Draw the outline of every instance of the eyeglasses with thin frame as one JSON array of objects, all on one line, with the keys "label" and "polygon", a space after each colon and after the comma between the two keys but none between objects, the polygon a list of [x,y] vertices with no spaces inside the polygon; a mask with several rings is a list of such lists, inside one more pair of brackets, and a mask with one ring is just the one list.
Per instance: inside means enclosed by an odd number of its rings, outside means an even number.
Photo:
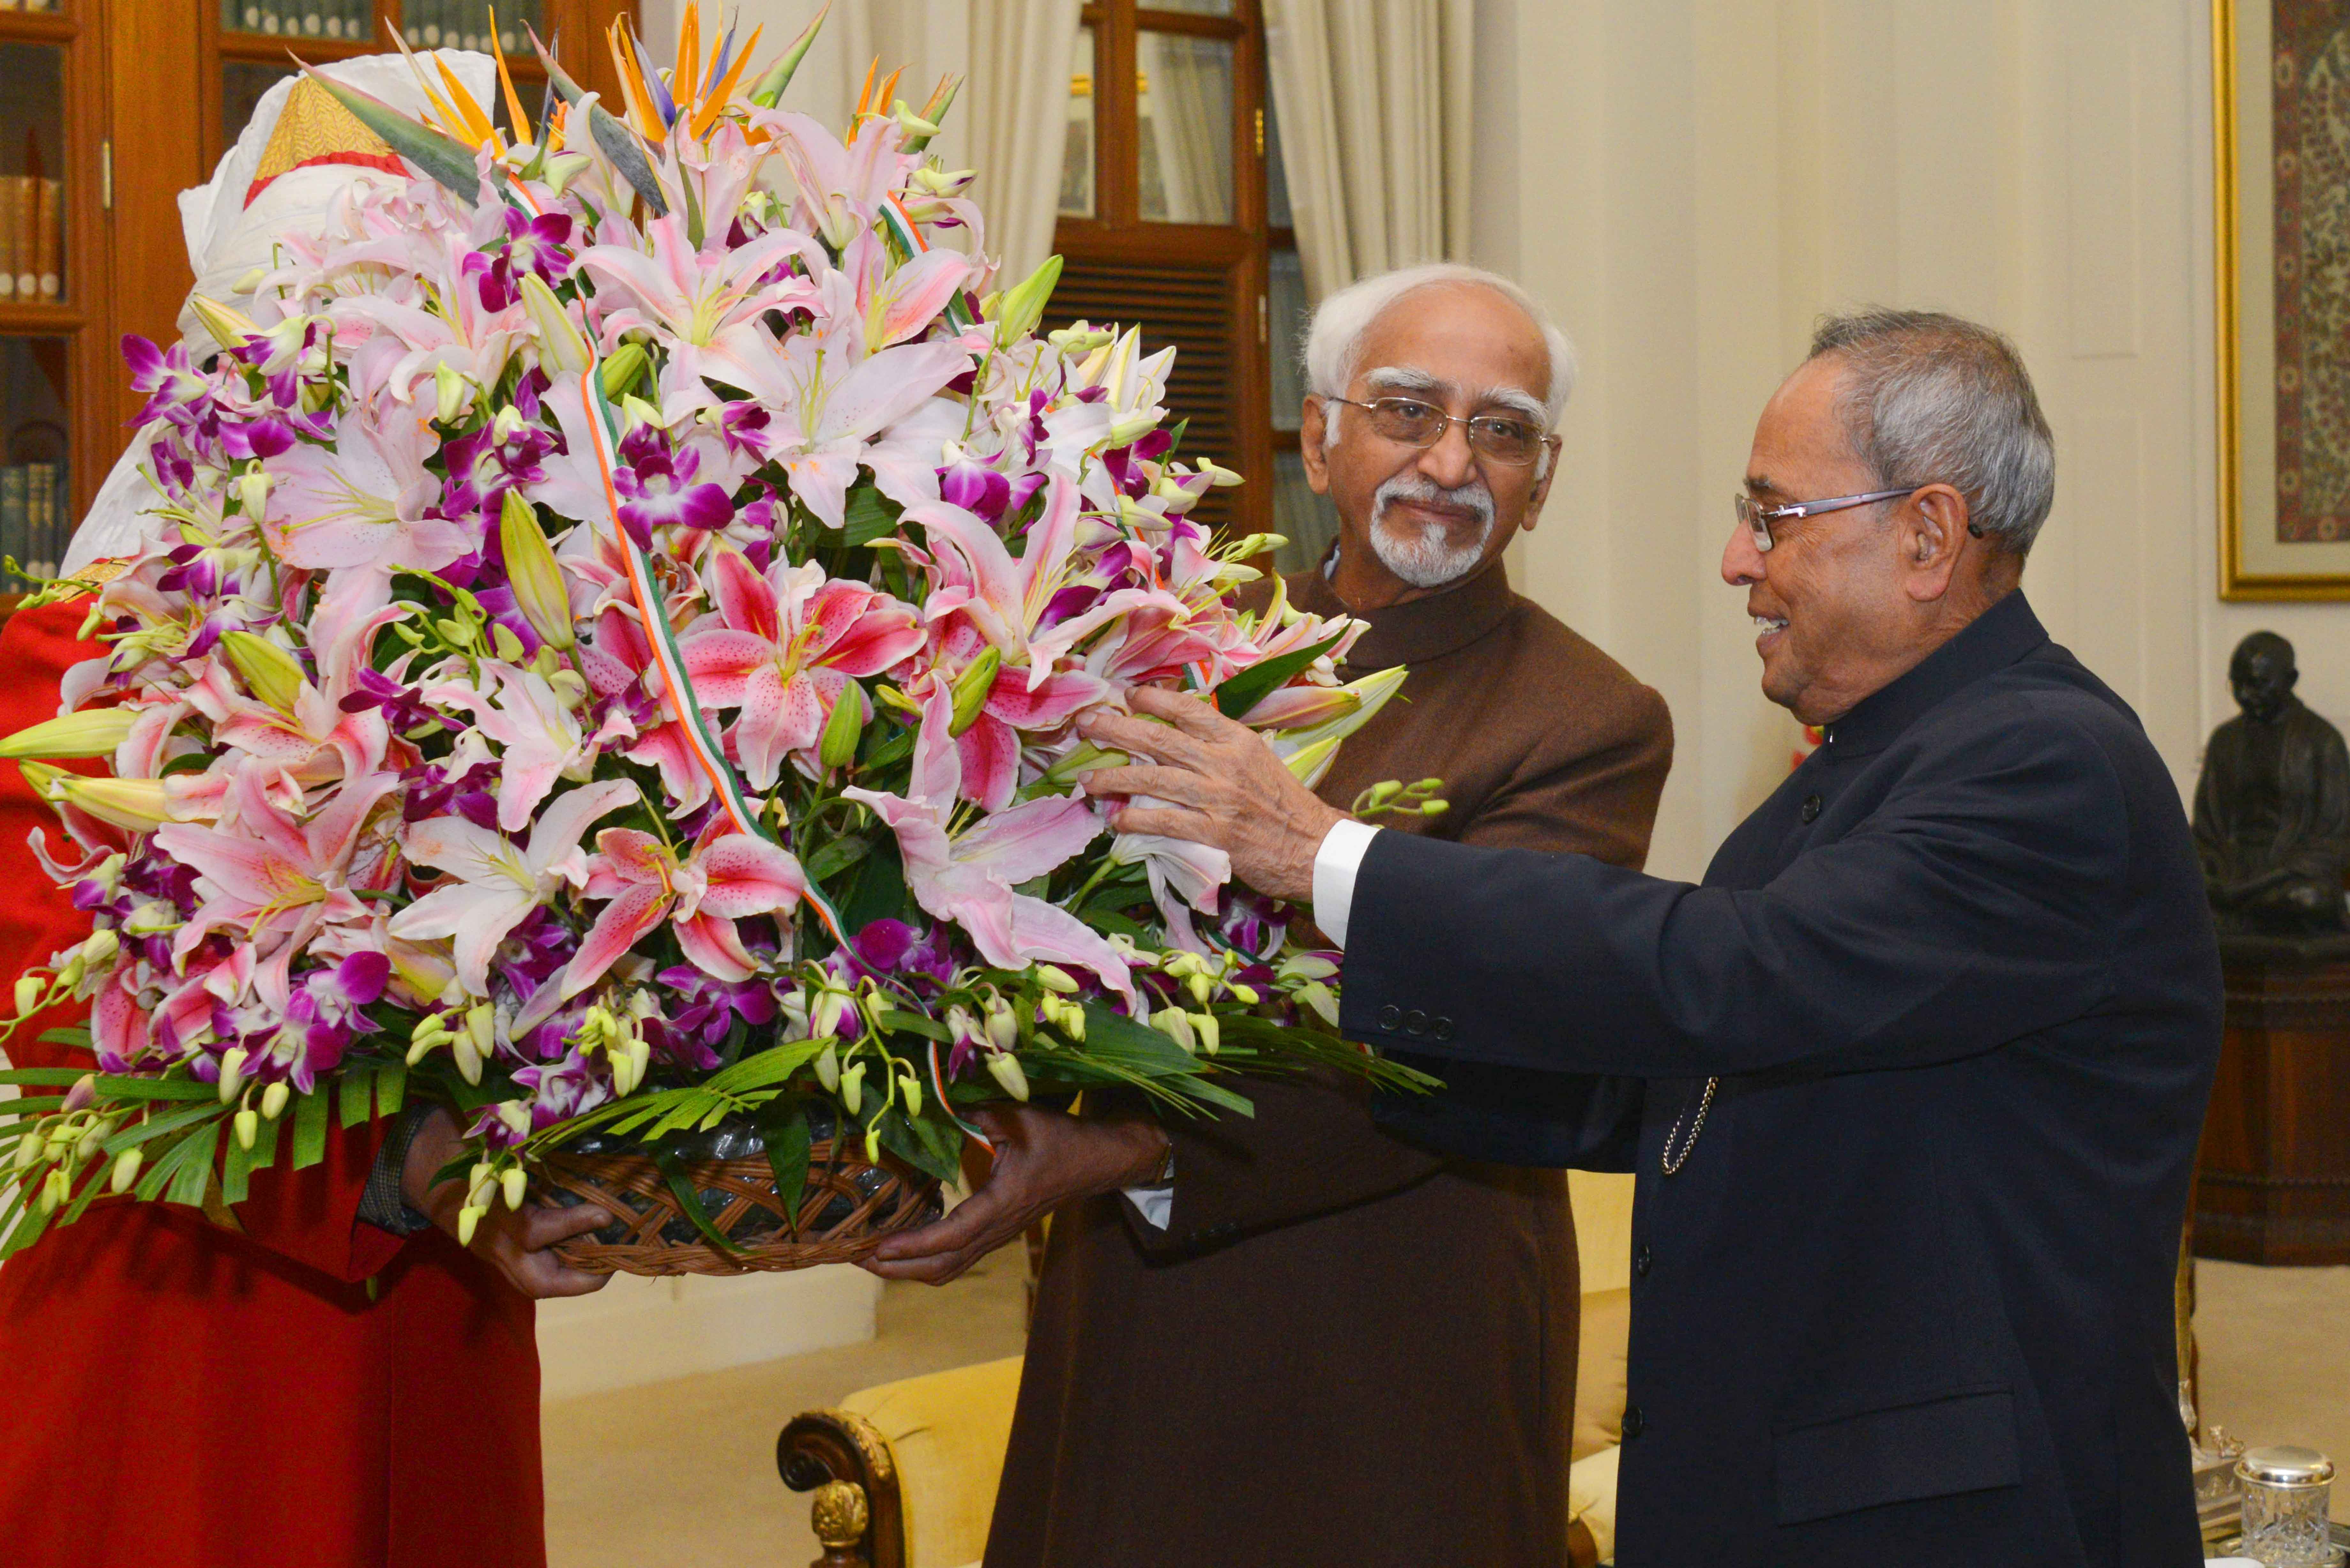
[{"label": "eyeglasses with thin frame", "polygon": [[[1762,505],[1743,492],[1733,496],[1737,521],[1750,530],[1758,552],[1767,553],[1774,546],[1771,525],[1777,522],[1823,514],[1912,495],[1927,486],[1922,485],[1768,507]],[[1980,529],[1970,529],[1979,536]]]},{"label": "eyeglasses with thin frame", "polygon": [[1323,400],[1363,409],[1373,431],[1387,441],[1420,449],[1435,446],[1451,424],[1461,424],[1472,451],[1482,456],[1512,467],[1534,464],[1540,455],[1547,433],[1544,428],[1526,420],[1501,414],[1482,414],[1466,418],[1451,416],[1424,400],[1408,397],[1388,397],[1365,402],[1327,395]]}]

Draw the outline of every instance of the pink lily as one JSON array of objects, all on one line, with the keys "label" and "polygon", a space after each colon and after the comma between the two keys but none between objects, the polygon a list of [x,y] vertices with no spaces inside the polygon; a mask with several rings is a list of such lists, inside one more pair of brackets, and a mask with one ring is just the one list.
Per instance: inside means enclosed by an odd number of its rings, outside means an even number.
[{"label": "pink lily", "polygon": [[581,253],[578,265],[612,287],[611,297],[622,302],[603,317],[602,333],[608,345],[630,328],[654,331],[668,348],[672,379],[690,388],[704,375],[752,389],[772,375],[774,338],[762,321],[766,312],[813,303],[815,287],[788,269],[795,256],[820,267],[824,254],[812,240],[789,229],[774,229],[734,249],[724,244],[723,224],[714,248],[698,251],[690,241],[681,212],[650,221],[645,231],[650,254],[629,245],[598,244]]},{"label": "pink lily", "polygon": [[439,443],[422,413],[393,404],[380,421],[354,410],[340,417],[333,447],[299,442],[265,463],[274,481],[261,533],[271,549],[288,565],[314,569],[379,566],[437,571],[466,554],[477,542],[468,528],[444,519],[425,516],[425,509],[440,497],[442,484],[423,466]]},{"label": "pink lily", "polygon": [[[774,413],[768,432],[775,455],[784,462],[794,493],[819,520],[835,529],[844,526],[847,491],[871,451],[888,452],[888,442],[873,443],[876,435],[907,419],[971,366],[971,352],[955,341],[903,343],[861,358],[853,331],[837,331],[821,346],[811,332],[794,335],[758,381],[746,385]],[[902,466],[884,459],[876,474]],[[935,465],[936,451],[924,454]]]},{"label": "pink lily", "polygon": [[525,1033],[567,1001],[588,988],[666,918],[689,961],[722,981],[741,981],[757,973],[757,963],[740,940],[734,920],[790,909],[798,902],[807,885],[798,860],[785,848],[748,836],[724,832],[715,824],[705,829],[682,864],[660,839],[637,830],[608,828],[598,835],[598,852],[589,861],[585,897],[608,902],[564,971],[532,997],[512,1028],[516,1036]]},{"label": "pink lily", "polygon": [[947,829],[962,789],[959,753],[948,732],[951,722],[951,699],[941,686],[928,696],[915,748],[909,797],[851,787],[843,794],[870,807],[896,834],[909,887],[926,912],[961,925],[988,964],[1017,969],[1041,961],[1091,969],[1106,985],[1131,1002],[1133,993],[1127,964],[1104,938],[1060,906],[1014,891],[1014,886],[1050,873],[1097,836],[1102,827],[1084,796],[1046,796],[995,813],[955,836]]},{"label": "pink lily", "polygon": [[484,669],[499,681],[495,699],[460,682],[428,690],[427,701],[471,709],[475,716],[474,732],[502,747],[497,792],[499,827],[512,834],[528,822],[559,777],[590,761],[609,742],[634,737],[633,725],[617,707],[608,711],[597,732],[590,736],[546,678],[530,670],[488,662]]},{"label": "pink lily", "polygon": [[579,841],[594,820],[640,798],[637,785],[625,780],[606,780],[567,792],[541,808],[525,848],[502,835],[454,815],[419,821],[406,831],[403,848],[409,861],[452,873],[456,880],[436,888],[393,916],[390,935],[416,942],[452,937],[457,979],[470,995],[487,995],[489,964],[508,933],[537,907],[552,899],[562,887],[585,888],[589,866]]},{"label": "pink lily", "polygon": [[218,826],[172,823],[157,830],[155,841],[164,852],[198,871],[199,907],[173,938],[174,959],[182,961],[215,928],[243,929],[255,942],[282,937],[298,946],[323,924],[367,919],[369,909],[347,882],[369,813],[399,783],[391,774],[378,774],[347,783],[329,804],[307,820],[269,797],[274,771],[248,762],[234,777],[227,791],[228,812]]},{"label": "pink lily", "polygon": [[887,595],[853,582],[828,580],[820,566],[777,562],[763,577],[741,552],[721,547],[702,572],[723,623],[691,632],[681,646],[698,699],[711,707],[741,709],[730,736],[749,781],[760,790],[774,787],[785,755],[813,747],[851,679],[876,675],[911,656],[925,641],[914,610]]}]

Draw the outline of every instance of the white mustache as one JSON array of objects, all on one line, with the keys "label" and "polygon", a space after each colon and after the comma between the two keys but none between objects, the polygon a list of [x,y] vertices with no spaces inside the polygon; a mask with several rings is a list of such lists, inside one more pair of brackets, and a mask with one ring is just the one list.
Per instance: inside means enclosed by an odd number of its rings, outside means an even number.
[{"label": "white mustache", "polygon": [[1482,476],[1461,487],[1447,489],[1418,472],[1396,475],[1380,484],[1374,494],[1373,522],[1382,522],[1390,505],[1398,501],[1461,507],[1474,513],[1482,530],[1490,529],[1494,518],[1494,502]]}]

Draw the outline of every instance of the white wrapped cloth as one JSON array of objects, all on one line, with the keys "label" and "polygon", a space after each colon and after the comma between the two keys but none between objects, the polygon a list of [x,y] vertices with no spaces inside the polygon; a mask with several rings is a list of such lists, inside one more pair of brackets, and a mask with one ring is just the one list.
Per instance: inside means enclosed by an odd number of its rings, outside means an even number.
[{"label": "white wrapped cloth", "polygon": [[[242,309],[250,299],[236,285],[273,261],[273,247],[288,234],[319,232],[338,194],[363,182],[402,181],[408,177],[361,162],[309,162],[277,172],[257,192],[253,190],[290,98],[302,77],[280,81],[263,95],[251,119],[205,185],[181,192],[178,199],[196,295]],[[135,436],[103,483],[66,552],[62,570],[69,575],[94,561],[131,552],[141,538],[140,517],[153,492],[138,467],[150,443],[144,430]],[[380,54],[328,65],[320,74],[359,88],[409,114],[421,116],[429,106],[406,59]],[[478,103],[491,102],[496,90],[495,62],[479,52],[442,50],[419,58],[444,62]],[[217,348],[190,310],[183,306],[178,324],[192,357],[202,358]]]}]

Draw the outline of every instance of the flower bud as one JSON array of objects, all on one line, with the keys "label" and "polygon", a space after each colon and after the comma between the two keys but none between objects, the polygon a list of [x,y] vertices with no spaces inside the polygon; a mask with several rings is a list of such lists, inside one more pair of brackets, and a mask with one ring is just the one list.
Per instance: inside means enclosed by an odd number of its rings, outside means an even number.
[{"label": "flower bud", "polygon": [[260,1115],[266,1119],[275,1120],[282,1114],[290,1096],[290,1086],[284,1081],[271,1082],[264,1090],[260,1105]]},{"label": "flower bud", "polygon": [[70,1184],[62,1168],[52,1169],[43,1183],[39,1202],[40,1210],[44,1213],[51,1212],[70,1195]]},{"label": "flower bud", "polygon": [[258,523],[265,514],[267,499],[272,486],[271,475],[265,471],[256,467],[238,477],[231,487],[244,517]]},{"label": "flower bud", "polygon": [[120,949],[120,936],[111,929],[102,928],[93,931],[80,945],[80,954],[87,966],[94,968],[109,963]]},{"label": "flower bud", "polygon": [[96,1158],[110,1131],[107,1124],[101,1121],[92,1123],[81,1135],[76,1142],[72,1152],[77,1160],[86,1161]]},{"label": "flower bud", "polygon": [[130,1190],[136,1181],[143,1161],[143,1150],[137,1146],[123,1151],[115,1160],[109,1181],[109,1192],[119,1195]]},{"label": "flower bud", "polygon": [[260,1118],[257,1113],[249,1106],[235,1112],[234,1118],[234,1136],[240,1147],[248,1151],[255,1148]]},{"label": "flower bud", "polygon": [[1204,1010],[1191,1015],[1191,1022],[1196,1033],[1201,1049],[1211,1057],[1219,1053],[1221,1045],[1221,1031],[1220,1021],[1214,1013]]},{"label": "flower bud", "polygon": [[1016,1056],[1007,1052],[991,1053],[985,1059],[988,1071],[1006,1095],[1015,1101],[1025,1102],[1030,1098],[1030,1088],[1023,1067]]},{"label": "flower bud", "polygon": [[845,1108],[853,1116],[860,1110],[862,1096],[862,1082],[867,1067],[866,1062],[859,1061],[850,1064],[841,1072],[838,1091]]},{"label": "flower bud", "polygon": [[135,707],[119,706],[74,711],[28,727],[0,739],[0,758],[77,758],[109,755],[127,738],[140,712]]},{"label": "flower bud", "polygon": [[177,929],[182,923],[174,906],[165,899],[151,899],[140,904],[125,920],[121,929],[124,934],[136,937],[161,934]]},{"label": "flower bud", "polygon": [[18,764],[29,783],[53,803],[71,805],[100,820],[132,832],[151,832],[172,820],[165,784],[162,779],[93,777],[51,771],[55,776],[36,774],[45,764],[28,762]]},{"label": "flower bud", "polygon": [[480,1220],[486,1210],[485,1207],[468,1206],[461,1209],[458,1216],[457,1235],[461,1247],[470,1247]]},{"label": "flower bud", "polygon": [[919,1078],[909,1070],[899,1074],[899,1083],[905,1115],[910,1118],[920,1114],[922,1104],[922,1093]]},{"label": "flower bud", "polygon": [[470,1032],[461,1032],[452,1036],[451,1042],[453,1059],[461,1075],[467,1084],[477,1085],[481,1081],[483,1067],[482,1054]]},{"label": "flower bud", "polygon": [[507,491],[501,505],[500,537],[510,584],[522,614],[544,641],[561,650],[570,650],[576,640],[572,610],[563,571],[530,504],[515,490]]},{"label": "flower bud", "polygon": [[508,1168],[501,1175],[501,1183],[509,1210],[519,1210],[527,1190],[527,1172],[518,1165]]},{"label": "flower bud", "polygon": [[842,1074],[837,1046],[828,1043],[816,1059],[815,1067],[819,1082],[827,1093],[838,1093],[842,1080]]},{"label": "flower bud", "polygon": [[1018,1019],[1009,1005],[999,1000],[992,1000],[986,1010],[986,1028],[990,1044],[999,1052],[1012,1050],[1017,1045],[1019,1033]]},{"label": "flower bud", "polygon": [[864,1140],[865,1156],[868,1164],[878,1163],[879,1158],[879,1125],[878,1120],[868,1127]]},{"label": "flower bud", "polygon": [[1205,971],[1195,971],[1186,978],[1186,988],[1195,1002],[1204,1005],[1213,993],[1214,982]]},{"label": "flower bud", "polygon": [[606,358],[599,373],[602,389],[607,398],[617,399],[626,394],[651,364],[648,352],[640,344],[630,342],[623,345]]},{"label": "flower bud", "polygon": [[242,347],[248,338],[265,336],[262,329],[248,317],[230,306],[200,295],[191,295],[186,302],[186,307],[223,349],[233,349]]},{"label": "flower bud", "polygon": [[1196,1054],[1198,1047],[1190,1015],[1180,1008],[1170,1006],[1159,1010],[1151,1014],[1149,1021],[1152,1026],[1173,1039],[1188,1053]]},{"label": "flower bud", "polygon": [[248,1058],[248,1052],[243,1046],[233,1046],[222,1054],[219,1063],[218,1090],[220,1101],[224,1105],[234,1098],[242,1084],[244,1064]]},{"label": "flower bud", "polygon": [[449,364],[444,363],[436,368],[434,375],[436,392],[436,416],[442,424],[453,423],[462,416],[471,400],[471,382]]},{"label": "flower bud", "polygon": [[28,1016],[37,1008],[47,990],[47,982],[42,976],[36,974],[25,974],[15,982],[14,1000],[17,1017]]},{"label": "flower bud", "polygon": [[853,680],[838,695],[819,739],[819,763],[827,770],[844,767],[854,761],[864,727],[864,708],[860,689]]},{"label": "flower bud", "polygon": [[1080,990],[1078,982],[1065,971],[1053,964],[1038,964],[1035,970],[1039,981],[1049,991],[1064,995],[1074,994]]},{"label": "flower bud", "polygon": [[952,710],[950,735],[959,737],[976,722],[983,709],[1001,665],[1001,652],[991,645],[957,676],[951,686]]},{"label": "flower bud", "polygon": [[525,272],[519,281],[519,291],[538,341],[540,365],[551,379],[567,374],[584,374],[594,359],[588,345],[548,285],[535,272]]},{"label": "flower bud", "polygon": [[1000,297],[994,322],[997,347],[1005,348],[1032,333],[1039,324],[1064,267],[1061,256],[1052,255],[1024,281]]},{"label": "flower bud", "polygon": [[264,638],[248,631],[232,629],[222,634],[218,646],[255,698],[284,713],[290,714],[307,682],[300,666],[291,654]]},{"label": "flower bud", "polygon": [[21,1137],[12,1158],[14,1169],[19,1173],[28,1170],[41,1159],[46,1148],[46,1140],[38,1132],[28,1132]]}]

